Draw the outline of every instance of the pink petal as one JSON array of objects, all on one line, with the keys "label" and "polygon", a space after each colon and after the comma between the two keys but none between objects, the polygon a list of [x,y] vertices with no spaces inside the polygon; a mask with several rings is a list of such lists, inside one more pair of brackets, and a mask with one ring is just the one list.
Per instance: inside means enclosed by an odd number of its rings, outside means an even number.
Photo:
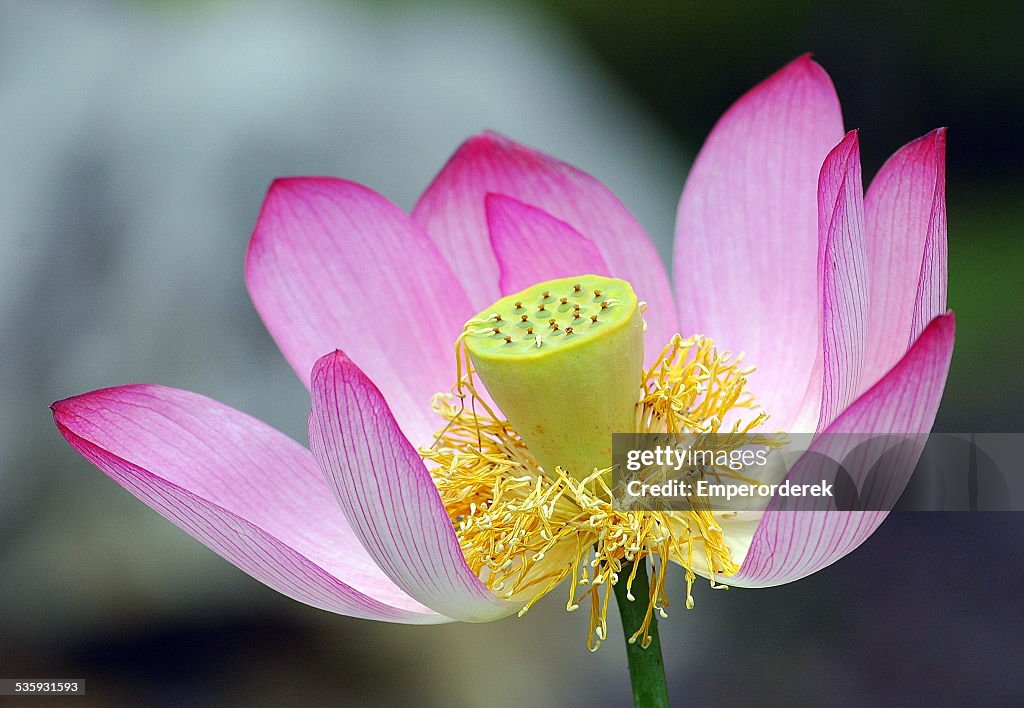
[{"label": "pink petal", "polygon": [[487,220],[491,243],[499,265],[500,274],[499,283],[502,296],[511,294],[542,281],[585,274],[610,275],[610,271],[594,244],[574,230],[571,226],[543,211],[505,195],[490,193],[485,198]]},{"label": "pink petal", "polygon": [[321,354],[342,346],[375,380],[388,399],[405,434],[421,443],[430,441],[438,422],[430,410],[432,394],[450,389],[455,377],[454,344],[465,321],[474,314],[461,288],[432,242],[404,213],[381,196],[360,185],[332,178],[294,178],[274,181],[266,198],[247,253],[246,278],[251,297],[265,324],[290,363],[307,386],[312,366]]},{"label": "pink petal", "polygon": [[277,591],[312,606],[351,616],[407,623],[432,623],[448,621],[409,598],[380,571],[359,543],[334,500],[311,455],[298,444],[259,421],[205,397],[184,391],[151,385],[138,385],[100,390],[60,401],[51,406],[59,431],[78,452],[139,499],[236,566]]},{"label": "pink petal", "polygon": [[312,379],[313,406],[310,421],[310,446],[362,544],[389,578],[418,601],[449,617],[465,621],[490,621],[519,610],[518,605],[500,600],[489,591],[467,565],[450,520],[423,461],[399,429],[380,391],[340,350],[317,361]]},{"label": "pink petal", "polygon": [[539,208],[571,226],[594,244],[614,276],[631,281],[639,297],[651,304],[646,316],[654,342],[667,342],[676,329],[676,317],[667,276],[657,254],[641,226],[616,197],[596,179],[568,165],[489,131],[469,139],[460,147],[424,193],[413,211],[413,218],[425,228],[451,264],[477,310],[485,308],[500,296],[498,263],[488,238],[484,196],[490,192],[500,193]]},{"label": "pink petal", "polygon": [[945,129],[938,129],[910,143],[899,150],[885,163],[871,184],[865,198],[865,212],[871,305],[868,335],[872,344],[868,351],[865,366],[864,386],[868,385],[886,372],[903,354],[928,322],[946,309],[947,268],[945,193]]},{"label": "pink petal", "polygon": [[771,426],[784,428],[799,410],[820,345],[819,332],[817,193],[819,171],[826,156],[843,137],[841,110],[831,80],[821,67],[805,56],[794,61],[741,97],[719,120],[699,154],[690,173],[678,209],[675,250],[675,283],[682,330],[711,336],[721,348],[748,353],[746,361],[758,368],[751,378],[751,390],[772,416]]},{"label": "pink petal", "polygon": [[825,428],[851,403],[860,391],[868,311],[868,303],[862,185],[858,138],[856,131],[851,131],[827,156],[821,170],[818,190],[819,254],[818,265],[821,312],[821,345],[809,386],[804,415],[788,427],[791,432],[800,431],[811,432]]},{"label": "pink petal", "polygon": [[[836,419],[809,449],[839,460],[862,438],[827,437],[831,434],[862,433],[925,434],[931,429],[947,375],[954,339],[954,316],[950,313],[935,318],[898,364]],[[804,577],[829,565],[854,550],[880,525],[888,512],[882,511],[769,511],[762,518],[738,575],[728,579],[729,584],[754,587],[778,585]],[[907,470],[904,478],[891,480],[890,488],[895,496],[904,488],[923,448],[923,438],[915,449],[906,451],[900,469]],[[789,473],[790,479],[801,475],[801,458]]]}]

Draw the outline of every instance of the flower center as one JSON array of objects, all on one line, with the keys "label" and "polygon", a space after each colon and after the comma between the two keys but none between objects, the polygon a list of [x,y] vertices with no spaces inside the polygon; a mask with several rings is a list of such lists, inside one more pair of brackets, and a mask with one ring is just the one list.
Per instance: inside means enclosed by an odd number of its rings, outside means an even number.
[{"label": "flower center", "polygon": [[545,471],[554,479],[557,467],[580,479],[611,465],[613,432],[632,432],[643,364],[643,324],[639,302],[628,281],[598,276],[586,275],[541,283],[500,300],[468,322],[465,329],[465,344],[474,368],[490,394]]},{"label": "flower center", "polygon": [[[520,614],[563,581],[569,581],[568,611],[590,600],[588,647],[595,650],[606,635],[606,616],[615,582],[634,582],[621,571],[636,558],[646,559],[652,571],[645,621],[630,641],[648,644],[648,629],[655,610],[665,617],[665,579],[669,561],[685,568],[687,609],[693,606],[691,590],[698,569],[717,588],[716,577],[732,575],[738,570],[715,512],[695,506],[693,511],[627,511],[615,506],[610,488],[611,436],[614,432],[690,433],[747,432],[767,419],[744,389],[749,371],[727,352],[719,353],[708,338],[674,336],[650,368],[643,370],[642,309],[629,283],[595,275],[544,282],[501,300],[468,322],[456,344],[457,380],[452,393],[435,395],[434,409],[447,423],[431,447],[421,449],[471,569],[500,597],[524,604]],[[476,388],[476,374],[507,418],[498,415]],[[746,423],[742,421],[743,410],[752,411]],[[732,423],[722,430],[727,413]]]}]

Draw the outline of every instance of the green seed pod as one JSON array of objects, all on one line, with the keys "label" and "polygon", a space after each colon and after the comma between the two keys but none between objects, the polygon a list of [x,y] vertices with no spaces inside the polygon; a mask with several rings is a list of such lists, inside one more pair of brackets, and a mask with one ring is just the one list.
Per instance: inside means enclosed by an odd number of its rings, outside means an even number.
[{"label": "green seed pod", "polygon": [[612,465],[612,433],[634,431],[636,405],[639,397],[643,362],[643,322],[638,300],[629,282],[591,274],[543,282],[500,300],[467,323],[465,343],[475,369],[490,394],[548,474],[557,466],[579,479]]}]

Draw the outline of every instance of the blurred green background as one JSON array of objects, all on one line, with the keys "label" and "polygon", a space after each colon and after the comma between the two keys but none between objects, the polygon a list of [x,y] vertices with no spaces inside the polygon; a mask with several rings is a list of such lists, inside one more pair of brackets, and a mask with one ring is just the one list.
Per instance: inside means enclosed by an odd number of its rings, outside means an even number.
[{"label": "blurred green background", "polygon": [[[89,705],[229,704],[622,705],[629,700],[623,649],[613,640],[592,656],[584,648],[585,619],[552,596],[523,617],[482,626],[406,627],[347,619],[298,605],[251,580],[144,507],[70,451],[52,427],[50,401],[104,386],[145,380],[199,391],[259,417],[304,443],[308,396],[277,351],[248,302],[241,271],[245,245],[269,180],[285,174],[333,174],[364,182],[407,208],[462,138],[491,127],[578,165],[606,182],[637,215],[664,256],[669,255],[675,206],[689,163],[718,116],[744,91],[802,52],[811,51],[836,82],[848,128],[860,128],[866,182],[894,149],[937,126],[948,126],[949,299],[959,326],[953,366],[936,430],[1019,433],[1024,427],[1024,378],[1020,374],[1024,200],[1024,52],[1024,3],[890,2],[842,3],[586,2],[243,2],[88,0],[59,3],[7,0],[0,9],[0,354],[0,675],[87,678]],[[894,514],[857,552],[808,579],[772,590],[715,592],[698,583],[694,611],[682,610],[681,573],[671,580],[674,603],[662,628],[672,694],[679,704],[1017,703],[1024,694],[1024,555],[1020,514]]]}]

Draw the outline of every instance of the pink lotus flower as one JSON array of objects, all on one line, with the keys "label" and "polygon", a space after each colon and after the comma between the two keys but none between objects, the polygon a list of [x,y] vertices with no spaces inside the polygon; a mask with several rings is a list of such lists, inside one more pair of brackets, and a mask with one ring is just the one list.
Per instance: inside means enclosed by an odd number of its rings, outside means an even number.
[{"label": "pink lotus flower", "polygon": [[[667,548],[664,536],[645,535],[616,516],[622,546],[603,545],[591,577],[571,565],[590,558],[592,538],[577,529],[569,546],[554,544],[561,527],[537,533],[545,542],[509,556],[501,541],[483,555],[471,521],[481,507],[459,507],[439,456],[428,454],[446,411],[451,422],[458,412],[430,401],[457,381],[454,347],[467,320],[499,298],[542,281],[588,273],[627,280],[646,304],[648,362],[678,332],[710,336],[722,350],[743,351],[756,371],[730,380],[754,393],[777,430],[927,433],[939,403],[953,346],[954,316],[946,311],[945,132],[939,129],[898,150],[863,194],[857,132],[845,133],[833,83],[818,65],[803,56],[744,95],[718,122],[693,166],[679,205],[674,264],[675,292],[642,227],[602,184],[568,165],[489,132],[463,143],[408,215],[364,186],[332,178],[280,178],[269,190],[249,247],[245,273],[253,302],[284,355],[311,391],[310,451],[257,420],[200,395],[155,385],[116,386],[54,403],[57,428],[76,450],[137,497],[244,571],[282,593],[316,607],[356,617],[410,623],[493,620],[520,610],[566,577],[612,586],[625,560],[647,554],[736,586],[768,586],[796,580],[829,565],[858,546],[882,522],[885,512],[767,512],[755,519],[704,528],[697,559]],[[529,461],[529,451],[506,432],[491,438]],[[504,586],[509,565],[521,573],[519,584]],[[662,590],[658,580],[650,604],[658,609]]]}]

